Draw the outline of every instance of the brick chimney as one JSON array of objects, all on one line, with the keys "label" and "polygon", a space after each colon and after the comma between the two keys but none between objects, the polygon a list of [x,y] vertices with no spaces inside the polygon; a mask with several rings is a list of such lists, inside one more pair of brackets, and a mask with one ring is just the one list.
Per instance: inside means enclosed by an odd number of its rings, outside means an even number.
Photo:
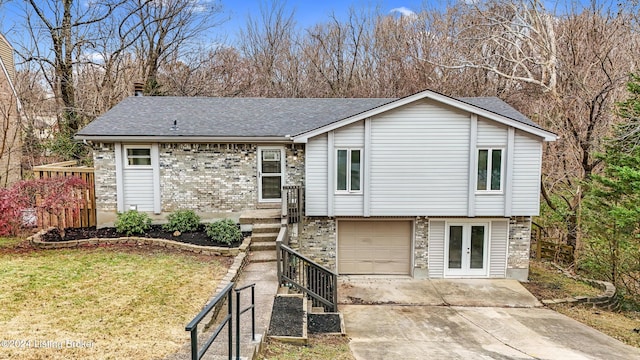
[{"label": "brick chimney", "polygon": [[140,82],[134,82],[134,96],[143,96],[144,83]]}]

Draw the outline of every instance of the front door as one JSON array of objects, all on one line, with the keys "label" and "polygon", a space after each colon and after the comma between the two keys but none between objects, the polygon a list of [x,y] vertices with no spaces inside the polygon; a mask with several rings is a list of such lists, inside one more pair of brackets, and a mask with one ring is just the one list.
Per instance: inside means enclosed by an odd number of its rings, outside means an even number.
[{"label": "front door", "polygon": [[281,201],[281,192],[283,184],[284,172],[284,148],[280,147],[258,147],[258,182],[259,202],[277,202]]},{"label": "front door", "polygon": [[450,223],[447,228],[445,259],[446,270],[445,275],[451,277],[483,277],[487,275],[488,242],[488,225],[475,223]]}]

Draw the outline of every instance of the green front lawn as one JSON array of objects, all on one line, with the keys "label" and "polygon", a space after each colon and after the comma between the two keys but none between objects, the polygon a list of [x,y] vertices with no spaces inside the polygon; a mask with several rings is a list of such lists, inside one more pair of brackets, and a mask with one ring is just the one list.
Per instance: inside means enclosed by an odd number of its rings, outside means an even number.
[{"label": "green front lawn", "polygon": [[[63,250],[37,250],[26,248],[17,239],[0,239],[0,334],[0,352],[20,359],[123,358],[157,359],[175,352],[190,339],[183,328],[202,308],[227,270],[228,259],[193,255],[188,253],[171,252],[147,247],[98,247]],[[70,340],[85,347],[71,347]]]}]

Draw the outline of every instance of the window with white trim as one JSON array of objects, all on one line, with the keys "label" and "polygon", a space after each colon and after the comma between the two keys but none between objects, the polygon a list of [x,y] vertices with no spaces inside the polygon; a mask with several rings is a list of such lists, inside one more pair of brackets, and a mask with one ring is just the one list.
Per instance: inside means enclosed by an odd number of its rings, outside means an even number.
[{"label": "window with white trim", "polygon": [[125,147],[126,153],[126,167],[151,167],[151,147],[141,147],[137,146],[135,147]]},{"label": "window with white trim", "polygon": [[336,192],[358,193],[361,192],[362,154],[362,150],[360,149],[344,148],[346,149],[337,149],[336,164]]},{"label": "window with white trim", "polygon": [[477,182],[476,191],[502,191],[503,154],[504,152],[502,148],[484,148],[478,149],[477,166]]}]

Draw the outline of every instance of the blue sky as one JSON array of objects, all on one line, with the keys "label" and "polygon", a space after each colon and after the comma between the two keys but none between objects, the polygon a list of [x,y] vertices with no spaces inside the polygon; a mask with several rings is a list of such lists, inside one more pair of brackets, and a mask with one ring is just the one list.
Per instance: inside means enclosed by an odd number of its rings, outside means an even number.
[{"label": "blue sky", "polygon": [[[374,8],[379,5],[382,12],[387,13],[394,9],[405,8],[414,11],[418,11],[422,4],[421,0],[354,0],[350,1],[332,0],[300,1],[286,1],[286,7],[290,10],[295,10],[297,23],[303,28],[310,25],[327,20],[334,11],[338,16],[347,14],[350,7],[354,7],[355,9]],[[224,9],[233,17],[225,27],[237,28],[244,24],[248,13],[258,15],[261,0],[241,0],[239,1],[227,0],[222,1]],[[436,1],[434,3],[443,3],[443,1]]]},{"label": "blue sky", "polygon": [[[381,13],[385,13],[409,11],[419,11],[425,4],[430,7],[445,7],[447,2],[466,1],[478,1],[476,0],[290,0],[286,2],[287,11],[295,10],[295,20],[299,29],[303,29],[317,23],[328,21],[331,14],[335,13],[339,19],[345,19],[351,6],[357,10],[379,7]],[[227,44],[233,44],[237,37],[239,29],[245,26],[248,14],[258,18],[260,11],[260,5],[265,0],[222,0],[222,4],[224,15],[228,20],[216,29],[210,38],[225,39]],[[5,0],[5,4],[0,9],[0,28],[10,42],[18,42],[20,36],[25,36],[22,29],[16,25],[23,21],[22,16],[22,9],[25,5],[23,0]],[[547,9],[554,9],[556,1],[552,0],[546,0]],[[561,0],[557,2],[563,6],[572,2],[569,0]],[[192,0],[197,1],[208,2],[217,0]],[[43,2],[60,0],[36,0]],[[612,0],[600,0],[605,3]],[[577,0],[584,3],[588,0]],[[78,0],[87,2],[91,0]]]},{"label": "blue sky", "polygon": [[[360,9],[368,7],[373,8],[378,4],[382,12],[387,13],[393,9],[406,8],[417,12],[423,2],[419,0],[355,0],[349,1],[339,0],[291,1],[286,1],[286,9],[295,11],[295,19],[298,27],[305,28],[316,23],[327,21],[333,12],[341,19],[347,14],[350,7]],[[246,24],[247,15],[251,14],[255,17],[259,16],[259,10],[262,0],[222,0],[224,15],[228,20],[218,28],[219,33],[226,35],[228,41],[233,41],[237,35],[239,29]],[[21,36],[16,24],[22,21],[23,0],[12,0],[4,4],[0,9],[0,22],[2,31],[10,41],[17,36]],[[441,3],[436,0],[431,0],[437,3]]]},{"label": "blue sky", "polygon": [[[321,22],[327,22],[333,12],[340,19],[347,15],[351,6],[357,10],[369,8],[373,9],[378,5],[382,13],[389,13],[393,10],[398,11],[408,10],[417,12],[421,8],[423,1],[419,0],[354,0],[350,1],[340,0],[323,0],[307,1],[300,0],[296,1],[286,1],[286,9],[289,11],[295,11],[295,18],[297,26],[302,29]],[[264,2],[260,0],[224,0],[222,3],[225,14],[230,17],[228,22],[222,25],[221,30],[228,35],[230,41],[236,36],[239,29],[245,26],[248,13],[254,17],[258,17],[260,12],[260,4]],[[432,2],[439,3],[444,3],[444,1],[432,0]]]}]

